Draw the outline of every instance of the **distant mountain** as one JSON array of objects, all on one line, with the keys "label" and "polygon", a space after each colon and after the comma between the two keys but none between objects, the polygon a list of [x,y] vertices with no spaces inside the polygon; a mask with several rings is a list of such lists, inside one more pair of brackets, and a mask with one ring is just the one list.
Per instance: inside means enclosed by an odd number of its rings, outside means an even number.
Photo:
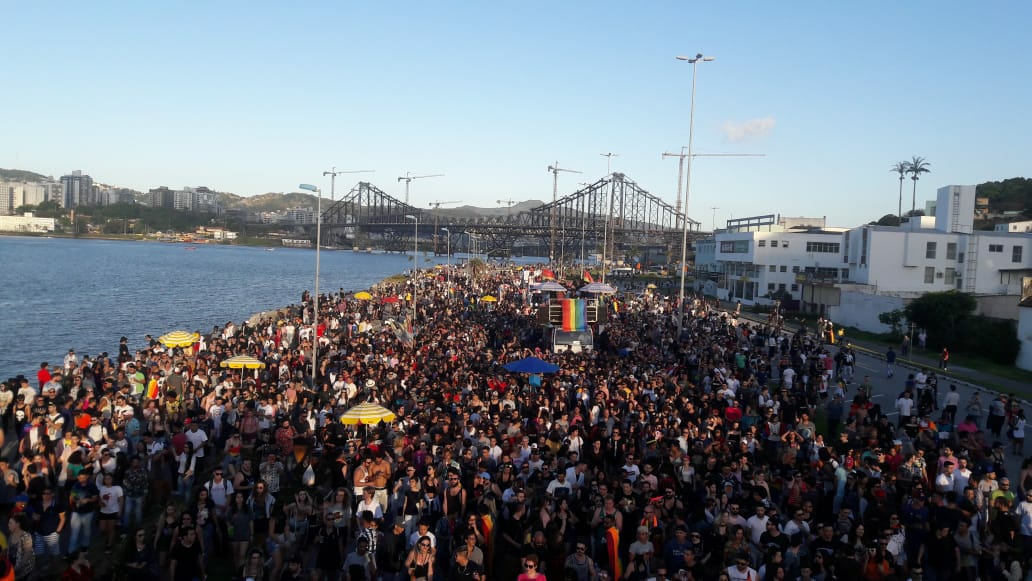
[{"label": "distant mountain", "polygon": [[511,208],[505,206],[490,208],[483,208],[467,205],[454,208],[440,208],[440,214],[454,216],[469,216],[492,217],[502,216],[510,214],[516,214],[520,212],[529,210],[543,205],[545,202],[537,200],[529,200],[514,204]]},{"label": "distant mountain", "polygon": [[0,181],[29,182],[39,182],[48,181],[52,178],[31,171],[14,169],[6,169],[0,168]]},{"label": "distant mountain", "polygon": [[[229,192],[217,192],[220,205],[227,209],[240,209],[255,212],[267,211],[272,212],[277,212],[296,207],[309,207],[313,209],[317,208],[318,200],[315,195],[304,193],[267,193],[254,196],[244,197]],[[327,201],[324,197],[324,207],[328,205]]]}]

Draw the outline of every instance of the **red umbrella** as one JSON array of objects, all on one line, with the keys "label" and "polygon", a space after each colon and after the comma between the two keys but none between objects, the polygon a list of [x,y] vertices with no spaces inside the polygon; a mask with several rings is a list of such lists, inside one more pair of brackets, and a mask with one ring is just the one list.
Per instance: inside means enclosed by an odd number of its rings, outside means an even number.
[{"label": "red umbrella", "polygon": [[399,301],[398,297],[391,295],[393,296],[384,296],[381,303],[390,304],[398,303]]}]

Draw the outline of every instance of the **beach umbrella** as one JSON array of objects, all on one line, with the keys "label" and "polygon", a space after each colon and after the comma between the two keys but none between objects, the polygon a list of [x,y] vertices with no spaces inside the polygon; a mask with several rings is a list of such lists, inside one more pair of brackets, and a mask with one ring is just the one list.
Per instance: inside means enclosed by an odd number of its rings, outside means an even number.
[{"label": "beach umbrella", "polygon": [[159,342],[168,347],[188,347],[199,341],[199,334],[180,330],[177,330],[158,337]]},{"label": "beach umbrella", "polygon": [[580,289],[581,292],[593,294],[613,294],[617,291],[615,288],[607,284],[597,282],[593,282],[586,285]]},{"label": "beach umbrella", "polygon": [[265,363],[251,356],[245,355],[238,355],[225,360],[220,363],[220,366],[225,368],[242,369],[257,369],[266,367]]},{"label": "beach umbrella", "polygon": [[508,371],[516,373],[530,373],[534,374],[553,373],[559,371],[559,366],[545,361],[536,357],[527,357],[504,365],[504,368]]},{"label": "beach umbrella", "polygon": [[340,419],[341,423],[348,425],[374,425],[382,421],[387,422],[394,420],[396,416],[392,411],[378,404],[367,402],[353,407],[343,414]]},{"label": "beach umbrella", "polygon": [[654,283],[650,283],[645,287],[648,289],[656,289],[658,288]]},{"label": "beach umbrella", "polygon": [[569,290],[562,285],[553,281],[547,281],[531,287],[532,289],[545,292],[565,292]]},{"label": "beach umbrella", "polygon": [[491,295],[487,295],[483,297],[482,297],[481,301],[491,303],[496,302],[499,300],[497,298]]},{"label": "beach umbrella", "polygon": [[354,297],[355,299],[364,301],[372,299],[372,295],[366,291],[362,291],[355,294]]}]

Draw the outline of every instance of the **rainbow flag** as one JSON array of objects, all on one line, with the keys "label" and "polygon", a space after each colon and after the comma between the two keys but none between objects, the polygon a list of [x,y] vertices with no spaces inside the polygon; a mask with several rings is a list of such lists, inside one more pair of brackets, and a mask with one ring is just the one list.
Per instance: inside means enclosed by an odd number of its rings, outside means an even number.
[{"label": "rainbow flag", "polygon": [[485,514],[480,516],[478,523],[479,529],[483,537],[486,541],[485,551],[485,565],[493,565],[493,560],[494,554],[492,548],[494,545],[494,540],[492,536],[494,527],[494,517],[490,514]]},{"label": "rainbow flag", "polygon": [[562,331],[583,331],[586,327],[586,302],[581,299],[563,299],[562,310]]},{"label": "rainbow flag", "polygon": [[604,534],[604,541],[606,545],[606,550],[608,559],[608,563],[611,573],[611,578],[615,579],[619,579],[623,576],[622,563],[619,554],[619,530],[615,527],[611,527],[606,530]]},{"label": "rainbow flag", "polygon": [[158,380],[151,378],[147,386],[146,398],[152,400],[159,398]]},{"label": "rainbow flag", "polygon": [[588,270],[584,270],[582,275],[582,279],[586,282],[588,283],[592,283],[594,282],[593,278]]}]

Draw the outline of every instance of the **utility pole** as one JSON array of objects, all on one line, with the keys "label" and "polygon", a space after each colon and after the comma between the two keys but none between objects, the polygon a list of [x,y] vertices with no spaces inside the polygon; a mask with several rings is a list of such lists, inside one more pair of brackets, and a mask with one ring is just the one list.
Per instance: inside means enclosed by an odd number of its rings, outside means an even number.
[{"label": "utility pole", "polygon": [[437,177],[442,177],[446,174],[435,174],[412,176],[410,171],[404,176],[396,178],[398,182],[405,181],[406,184],[405,189],[405,197],[404,202],[407,206],[409,203],[409,187],[412,180]]},{"label": "utility pole", "polygon": [[553,200],[550,213],[550,266],[554,267],[555,251],[557,216],[557,181],[559,172],[582,173],[582,172],[575,170],[560,168],[557,160],[554,165],[548,166],[548,171],[553,173]]},{"label": "utility pole", "polygon": [[457,204],[462,202],[456,201],[437,201],[429,203],[429,206],[433,208],[434,218],[433,250],[435,257],[438,253],[438,233],[440,229],[439,226],[439,217],[437,212],[442,204],[443,205]]},{"label": "utility pole", "polygon": [[712,213],[713,214],[712,221],[712,230],[715,234],[716,231],[715,224],[715,218],[716,210],[721,209],[718,207],[711,207]]},{"label": "utility pole", "polygon": [[500,199],[495,202],[499,205],[506,205],[507,209],[507,215],[511,215],[511,209],[514,205],[518,203],[517,201],[510,199]]},{"label": "utility pole", "polygon": [[620,154],[610,152],[606,153],[599,154],[607,158],[607,176],[611,175],[611,161],[612,157],[618,157]]}]

